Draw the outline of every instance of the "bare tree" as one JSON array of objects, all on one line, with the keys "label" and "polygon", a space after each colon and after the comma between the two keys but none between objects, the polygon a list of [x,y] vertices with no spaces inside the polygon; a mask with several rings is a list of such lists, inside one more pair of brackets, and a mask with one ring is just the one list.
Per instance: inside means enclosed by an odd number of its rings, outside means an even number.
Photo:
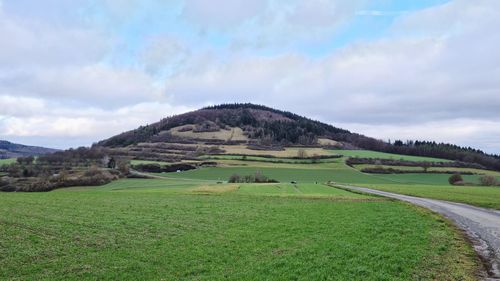
[{"label": "bare tree", "polygon": [[297,152],[297,157],[299,158],[303,158],[301,159],[307,158],[307,153],[305,149],[299,149]]}]

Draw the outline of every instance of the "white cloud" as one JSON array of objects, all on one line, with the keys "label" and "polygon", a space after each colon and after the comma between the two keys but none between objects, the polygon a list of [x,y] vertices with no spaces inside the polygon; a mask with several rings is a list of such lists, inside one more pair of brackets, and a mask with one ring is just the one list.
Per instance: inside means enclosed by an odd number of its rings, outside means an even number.
[{"label": "white cloud", "polygon": [[[187,0],[183,6],[180,2],[162,4],[158,1],[108,0],[104,3],[109,13],[97,15],[119,26],[120,31],[127,30],[128,24],[142,22],[152,16],[151,23],[161,23],[167,6],[181,14],[179,33],[192,32],[182,40],[151,27],[145,36],[149,41],[136,42],[135,30],[125,34],[117,33],[118,38],[96,31],[96,25],[80,25],[68,19],[66,25],[33,14],[42,12],[18,10],[23,15],[11,15],[12,6],[0,10],[0,134],[15,137],[83,138],[96,140],[187,109],[176,105],[182,104],[192,108],[209,103],[240,101],[257,102],[344,125],[349,129],[388,138],[427,138],[481,146],[490,151],[500,151],[495,142],[498,138],[500,98],[500,53],[497,49],[500,44],[500,2],[492,0],[457,0],[417,12],[400,13],[385,39],[352,43],[325,56],[315,58],[290,50],[290,46],[310,46],[331,38],[350,19],[358,15],[383,16],[388,12],[366,9],[366,1],[300,0],[218,1]],[[232,42],[227,51],[219,41],[214,50],[209,47],[196,48],[195,43],[207,43],[193,32],[190,23],[218,40]],[[125,54],[127,61],[112,65],[114,51]],[[129,37],[138,46],[118,45]],[[167,81],[158,82],[158,77],[168,76]],[[55,8],[57,1],[49,1]],[[148,6],[157,10],[148,12]]]},{"label": "white cloud", "polygon": [[142,52],[141,59],[146,71],[154,75],[163,73],[161,72],[173,73],[184,64],[190,54],[190,51],[188,47],[177,39],[170,37],[162,36],[160,37],[151,38]]},{"label": "white cloud", "polygon": [[213,0],[209,1],[203,0],[185,0],[184,6],[183,15],[189,21],[197,23],[202,27],[213,27],[225,29],[242,23],[256,16],[264,11],[268,5],[269,0],[254,0],[250,1],[244,0],[234,0],[230,1],[222,0]]},{"label": "white cloud", "polygon": [[372,125],[353,123],[344,123],[338,124],[354,131],[385,140],[391,139],[393,141],[397,139],[406,140],[433,140],[438,142],[453,143],[458,143],[464,146],[469,146],[477,148],[477,144],[480,143],[483,150],[490,153],[498,153],[500,150],[500,144],[497,142],[500,137],[500,120],[467,119],[461,118],[459,119],[448,119],[426,122],[404,126],[386,124]]},{"label": "white cloud", "polygon": [[34,66],[72,65],[83,64],[89,61],[93,61],[98,60],[104,57],[106,52],[111,45],[112,41],[101,34],[93,30],[78,28],[69,28],[48,24],[44,22],[25,20],[19,18],[15,18],[0,12],[0,36],[2,43],[0,46],[0,66],[4,68],[20,68]]},{"label": "white cloud", "polygon": [[[79,137],[85,140],[91,138],[94,142],[145,124],[156,122],[165,117],[191,110],[193,108],[182,106],[173,106],[167,103],[153,102],[143,103],[107,110],[89,107],[71,107],[66,104],[48,103],[41,100],[33,99],[29,100],[36,111],[23,112],[25,98],[4,97],[0,96],[0,102],[7,100],[12,107],[6,113],[3,108],[0,112],[0,135],[11,138],[28,137],[41,137],[57,139],[75,138]],[[80,145],[90,145],[90,143],[80,142]]]}]

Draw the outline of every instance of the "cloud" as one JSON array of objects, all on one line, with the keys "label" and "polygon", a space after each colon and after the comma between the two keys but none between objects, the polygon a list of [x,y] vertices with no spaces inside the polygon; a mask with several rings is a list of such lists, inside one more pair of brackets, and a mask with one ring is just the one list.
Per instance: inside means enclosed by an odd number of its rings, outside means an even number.
[{"label": "cloud", "polygon": [[344,123],[338,124],[352,130],[358,132],[384,140],[392,137],[392,142],[396,138],[404,140],[412,139],[425,140],[433,140],[438,142],[453,143],[458,143],[464,146],[468,146],[477,148],[477,144],[481,144],[481,149],[488,153],[493,153],[497,154],[500,150],[500,144],[497,142],[500,137],[500,120],[469,119],[463,118],[451,119],[440,120],[402,126],[387,124],[370,125],[355,123]]},{"label": "cloud", "polygon": [[[82,139],[74,142],[78,145],[90,145],[89,139],[94,142],[137,127],[144,124],[156,122],[162,118],[191,110],[193,108],[182,106],[173,106],[167,103],[155,102],[148,102],[107,110],[91,107],[72,107],[67,104],[61,103],[48,102],[41,99],[30,99],[5,96],[0,96],[0,102],[8,101],[9,111],[0,110],[0,135],[9,138],[17,139],[22,138],[27,139],[41,137],[47,139],[51,139],[57,143],[65,139]],[[26,100],[28,107],[26,111]],[[57,147],[68,147],[63,145]]]},{"label": "cloud", "polygon": [[[191,0],[166,2],[129,0],[79,1],[59,6],[56,0],[34,4],[37,9],[28,10],[29,0],[6,2],[0,10],[0,133],[13,138],[90,139],[96,140],[181,111],[212,103],[239,101],[256,102],[292,111],[377,136],[389,138],[416,138],[421,136],[465,144],[477,144],[491,151],[500,150],[493,141],[498,137],[500,97],[500,52],[496,49],[500,44],[500,34],[496,30],[500,23],[500,2],[491,0],[466,1],[457,0],[422,10],[409,12],[388,12],[367,6],[367,1],[302,0],[212,1]],[[331,45],[340,31],[361,16],[390,16],[396,18],[383,37],[367,41],[354,30],[351,35],[360,37],[335,50]],[[309,48],[332,50],[324,56],[310,55]],[[43,9],[44,3],[51,9]]]},{"label": "cloud", "polygon": [[376,17],[397,16],[403,15],[409,13],[408,11],[392,11],[374,10],[359,10],[361,11],[357,11],[356,14],[358,16],[372,16]]},{"label": "cloud", "polygon": [[163,36],[151,38],[150,39],[146,46],[142,51],[141,57],[141,61],[147,73],[154,75],[160,74],[162,72],[172,73],[177,71],[177,69],[181,67],[190,55],[190,50],[186,45],[175,38]]},{"label": "cloud", "polygon": [[63,65],[70,65],[80,64],[101,59],[106,55],[106,52],[113,42],[103,35],[93,30],[77,27],[69,27],[51,24],[44,21],[28,20],[18,17],[14,17],[0,11],[0,37],[3,41],[0,45],[0,66],[3,68],[20,68],[32,66]]},{"label": "cloud", "polygon": [[185,0],[182,14],[187,20],[195,23],[203,27],[212,27],[226,29],[242,23],[256,16],[264,11],[268,5],[269,0],[255,0],[251,1],[241,0],[234,0],[230,1],[220,0],[213,0],[209,1],[201,0]]},{"label": "cloud", "polygon": [[[343,122],[402,124],[431,121],[436,119],[481,118],[498,119],[500,82],[499,53],[496,48],[500,43],[500,36],[494,27],[500,25],[500,15],[487,17],[478,12],[475,17],[467,17],[472,22],[461,22],[469,28],[443,36],[406,36],[352,44],[326,57],[312,59],[304,55],[292,54],[265,57],[248,55],[234,56],[228,61],[212,61],[208,67],[178,74],[167,81],[167,92],[172,93],[174,101],[181,103],[192,103],[202,99],[218,102],[233,100],[243,101],[254,100],[300,110],[309,109],[309,114],[313,113]],[[462,10],[482,11],[471,3],[460,2]],[[405,24],[410,34],[413,30],[409,24]],[[454,6],[445,6],[450,9],[458,9]],[[444,7],[437,7],[439,12]],[[318,105],[318,100],[324,101]],[[476,13],[464,12],[471,15]]]},{"label": "cloud", "polygon": [[343,1],[321,0],[309,0],[307,1],[299,1],[286,16],[286,20],[295,26],[306,28],[327,28],[335,25],[342,21],[352,17],[356,9],[362,6],[363,1]]}]

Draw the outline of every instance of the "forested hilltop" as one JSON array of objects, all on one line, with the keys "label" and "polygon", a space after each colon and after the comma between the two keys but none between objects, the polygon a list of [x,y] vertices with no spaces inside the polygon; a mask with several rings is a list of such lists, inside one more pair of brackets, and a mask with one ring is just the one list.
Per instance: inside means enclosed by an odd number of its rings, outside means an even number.
[{"label": "forested hilltop", "polygon": [[[95,146],[108,147],[124,147],[141,143],[186,143],[203,141],[216,144],[240,144],[269,147],[278,146],[303,145],[310,146],[327,146],[354,149],[366,149],[383,152],[420,156],[434,157],[466,162],[478,163],[489,169],[500,170],[500,156],[487,154],[480,150],[467,147],[461,147],[457,145],[427,141],[397,141],[391,143],[362,135],[289,112],[249,103],[237,104],[225,104],[207,107],[194,111],[165,118],[158,122],[129,131],[99,142]],[[235,137],[235,132],[240,134],[239,138]]]}]

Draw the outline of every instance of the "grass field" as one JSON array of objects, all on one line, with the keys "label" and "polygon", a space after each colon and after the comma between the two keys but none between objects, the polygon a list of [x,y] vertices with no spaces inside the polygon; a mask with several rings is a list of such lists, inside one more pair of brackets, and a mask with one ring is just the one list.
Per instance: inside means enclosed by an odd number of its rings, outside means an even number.
[{"label": "grass field", "polygon": [[[304,148],[294,147],[287,147],[282,150],[277,151],[261,150],[255,150],[249,149],[244,145],[223,145],[219,147],[225,151],[225,153],[230,154],[255,155],[272,155],[272,156],[285,158],[290,157],[294,157],[298,156],[299,150],[302,150]],[[319,155],[331,155],[331,152],[322,148],[307,148],[306,150],[308,156]]]},{"label": "grass field", "polygon": [[213,160],[229,160],[252,161],[256,162],[279,163],[302,164],[328,163],[338,163],[342,160],[334,157],[325,159],[304,159],[282,158],[278,158],[264,157],[254,156],[232,155],[211,155],[209,156],[202,157],[202,159]]},{"label": "grass field", "polygon": [[[346,165],[343,159],[334,159],[327,163],[302,164],[290,163],[275,163],[267,162],[268,157],[264,162],[259,161],[259,157],[255,157],[254,161],[226,160],[217,160],[222,167],[210,167],[177,173],[165,173],[159,175],[174,180],[182,179],[186,181],[198,180],[206,182],[227,181],[232,174],[247,175],[259,172],[270,178],[275,179],[283,183],[289,183],[296,180],[299,184],[333,181],[339,183],[367,186],[373,188],[405,194],[466,203],[473,205],[498,209],[500,205],[496,201],[500,202],[500,187],[485,188],[477,186],[462,187],[448,185],[449,174],[416,173],[406,174],[367,174]],[[463,175],[465,181],[479,184],[479,175]],[[496,172],[480,170],[474,172],[489,174],[497,174]],[[236,158],[231,156],[224,156],[225,159]]]},{"label": "grass field", "polygon": [[[343,158],[303,163],[290,159],[247,156],[246,161],[241,161],[241,156],[217,156],[218,167],[208,167],[177,173],[156,174],[154,179],[124,179],[99,187],[73,187],[46,193],[0,193],[0,280],[163,280],[428,280],[476,280],[478,262],[472,249],[460,234],[441,217],[408,204],[373,196],[353,193],[325,185],[327,181],[364,186],[397,193],[461,202],[500,210],[500,188],[448,185],[448,174],[396,174],[384,175],[366,174],[346,165]],[[271,184],[218,184],[234,174],[247,175],[257,172],[279,181]],[[362,151],[344,151],[342,155],[364,157],[396,157],[391,155]],[[419,157],[398,156],[394,159],[424,161]],[[281,155],[296,156],[297,149],[286,149]],[[479,175],[463,176],[466,181],[477,182]],[[133,164],[158,162],[133,160]],[[337,154],[339,150],[323,152]]]},{"label": "grass field", "polygon": [[402,203],[348,192],[319,184],[219,185],[197,180],[163,179],[137,180],[116,181],[103,187],[87,187],[63,189],[47,193],[0,193],[0,280],[7,280],[218,280],[474,280],[477,264],[472,249],[446,222],[427,211]]},{"label": "grass field", "polygon": [[[468,173],[473,173],[481,175],[492,175],[500,178],[500,172],[488,170],[484,170],[471,168],[467,168],[445,167],[430,167],[426,169],[431,172],[445,172]],[[417,166],[395,166],[381,165],[363,164],[358,165],[354,165],[355,169],[361,170],[365,168],[375,168],[380,167],[385,169],[394,168],[392,169],[411,171],[419,171],[424,172],[424,168]]]},{"label": "grass field", "polygon": [[391,192],[409,195],[450,201],[464,203],[472,205],[500,210],[500,187],[468,186],[459,186],[428,184],[369,184],[371,185],[362,184],[362,186],[370,187],[376,189]]},{"label": "grass field", "polygon": [[418,161],[439,162],[452,162],[449,160],[436,158],[426,157],[413,156],[393,154],[373,151],[365,150],[328,150],[333,154],[342,155],[346,157],[372,158],[387,159],[401,160],[412,161]]},{"label": "grass field", "polygon": [[6,164],[10,164],[16,162],[16,158],[10,158],[8,159],[0,159],[0,166]]},{"label": "grass field", "polygon": [[287,183],[293,181],[297,181],[300,183],[306,183],[334,181],[341,183],[354,183],[358,184],[365,183],[392,183],[392,181],[381,178],[373,177],[359,172],[346,166],[335,169],[325,167],[319,168],[298,168],[294,167],[259,167],[255,166],[245,167],[210,167],[176,173],[165,173],[160,175],[170,178],[178,178],[204,180],[221,181],[227,181],[231,175],[238,174],[242,176],[247,175],[254,174],[258,172],[272,179]]}]

